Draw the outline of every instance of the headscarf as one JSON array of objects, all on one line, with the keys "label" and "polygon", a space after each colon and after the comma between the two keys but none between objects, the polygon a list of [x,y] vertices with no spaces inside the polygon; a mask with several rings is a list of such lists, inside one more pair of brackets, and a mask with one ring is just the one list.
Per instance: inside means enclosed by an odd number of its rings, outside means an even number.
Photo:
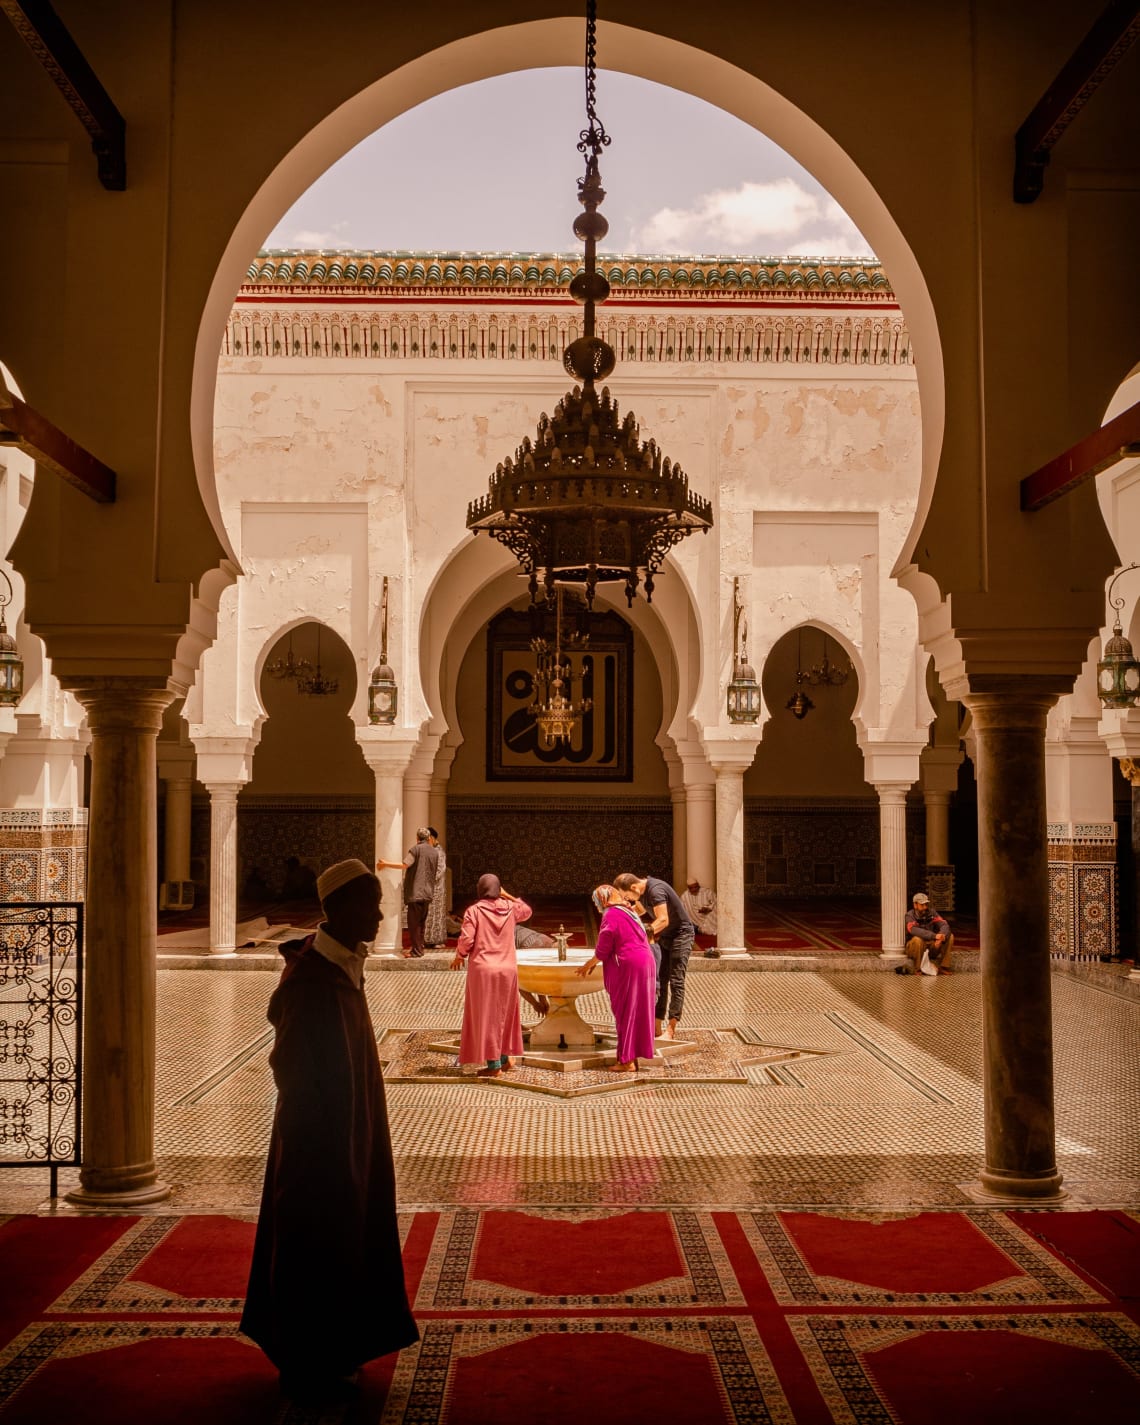
[{"label": "headscarf", "polygon": [[499,898],[501,893],[501,883],[499,877],[492,873],[484,873],[478,880],[476,889],[478,898],[495,900]]},{"label": "headscarf", "polygon": [[603,913],[607,907],[612,896],[615,892],[615,888],[609,884],[601,884],[595,888],[591,895],[591,899],[595,909],[599,915]]}]

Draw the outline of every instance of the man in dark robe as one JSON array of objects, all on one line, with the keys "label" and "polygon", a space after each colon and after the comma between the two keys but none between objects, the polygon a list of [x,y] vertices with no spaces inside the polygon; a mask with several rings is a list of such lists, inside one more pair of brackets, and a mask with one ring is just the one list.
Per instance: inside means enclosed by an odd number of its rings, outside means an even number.
[{"label": "man in dark robe", "polygon": [[407,1301],[396,1215],[395,1181],[382,1075],[363,985],[364,959],[382,918],[378,879],[360,860],[332,865],[317,881],[326,920],[311,937],[282,945],[285,966],[267,1012],[277,1034],[270,1061],[278,1093],[242,1328],[280,1371],[283,1391],[298,1400],[343,1399],[352,1393],[354,1374],[363,1363],[416,1342],[419,1335]]}]

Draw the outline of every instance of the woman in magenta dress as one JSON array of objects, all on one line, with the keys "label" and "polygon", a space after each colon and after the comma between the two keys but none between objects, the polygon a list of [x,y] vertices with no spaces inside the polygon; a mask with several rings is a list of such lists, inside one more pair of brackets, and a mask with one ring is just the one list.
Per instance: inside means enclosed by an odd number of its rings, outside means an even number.
[{"label": "woman in magenta dress", "polygon": [[608,884],[597,887],[592,894],[593,905],[602,916],[593,958],[575,972],[587,978],[600,962],[603,968],[604,984],[612,1006],[616,1025],[618,1062],[610,1067],[611,1071],[636,1073],[638,1058],[652,1059],[654,1052],[654,1017],[657,988],[656,962],[641,921],[626,901],[624,894]]},{"label": "woman in magenta dress", "polygon": [[468,968],[459,1054],[460,1063],[483,1063],[478,1076],[492,1078],[514,1067],[510,1056],[523,1053],[515,940],[515,925],[530,918],[531,908],[525,901],[504,891],[497,876],[485,873],[477,883],[478,900],[467,909],[451,969]]}]

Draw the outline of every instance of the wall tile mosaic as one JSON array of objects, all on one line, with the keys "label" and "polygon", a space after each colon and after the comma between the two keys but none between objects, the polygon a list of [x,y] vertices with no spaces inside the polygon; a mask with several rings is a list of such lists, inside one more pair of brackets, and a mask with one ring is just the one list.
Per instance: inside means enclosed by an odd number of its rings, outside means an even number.
[{"label": "wall tile mosaic", "polygon": [[1049,940],[1051,957],[1069,960],[1092,961],[1116,957],[1119,953],[1119,914],[1115,832],[1113,823],[1090,825],[1049,824]]},{"label": "wall tile mosaic", "polygon": [[80,901],[84,899],[86,867],[87,809],[10,809],[0,809],[0,902]]}]

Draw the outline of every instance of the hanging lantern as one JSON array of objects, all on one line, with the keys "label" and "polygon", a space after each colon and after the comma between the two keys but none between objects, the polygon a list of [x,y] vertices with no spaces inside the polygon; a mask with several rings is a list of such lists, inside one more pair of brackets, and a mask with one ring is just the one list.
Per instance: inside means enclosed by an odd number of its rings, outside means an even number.
[{"label": "hanging lantern", "polygon": [[1140,664],[1135,657],[1130,640],[1124,636],[1118,612],[1124,607],[1123,597],[1112,597],[1112,590],[1118,577],[1140,566],[1134,563],[1116,573],[1109,586],[1109,602],[1117,612],[1112,636],[1105,645],[1102,657],[1097,666],[1097,693],[1103,704],[1109,708],[1124,708],[1136,705],[1140,698]]},{"label": "hanging lantern", "polygon": [[388,663],[387,652],[388,626],[388,577],[384,576],[381,609],[381,644],[380,661],[372,672],[368,688],[369,702],[369,722],[374,725],[395,723],[398,705],[398,690],[393,670]]},{"label": "hanging lantern", "polygon": [[0,569],[8,593],[0,592],[0,706],[16,706],[22,698],[24,667],[15,638],[7,631],[5,609],[12,601],[14,596],[12,584],[5,572]]},{"label": "hanging lantern", "polygon": [[740,596],[738,576],[734,581],[734,630],[733,677],[727,688],[727,711],[730,721],[735,724],[755,724],[759,719],[761,708],[761,691],[754,669],[747,659],[747,619]]}]

